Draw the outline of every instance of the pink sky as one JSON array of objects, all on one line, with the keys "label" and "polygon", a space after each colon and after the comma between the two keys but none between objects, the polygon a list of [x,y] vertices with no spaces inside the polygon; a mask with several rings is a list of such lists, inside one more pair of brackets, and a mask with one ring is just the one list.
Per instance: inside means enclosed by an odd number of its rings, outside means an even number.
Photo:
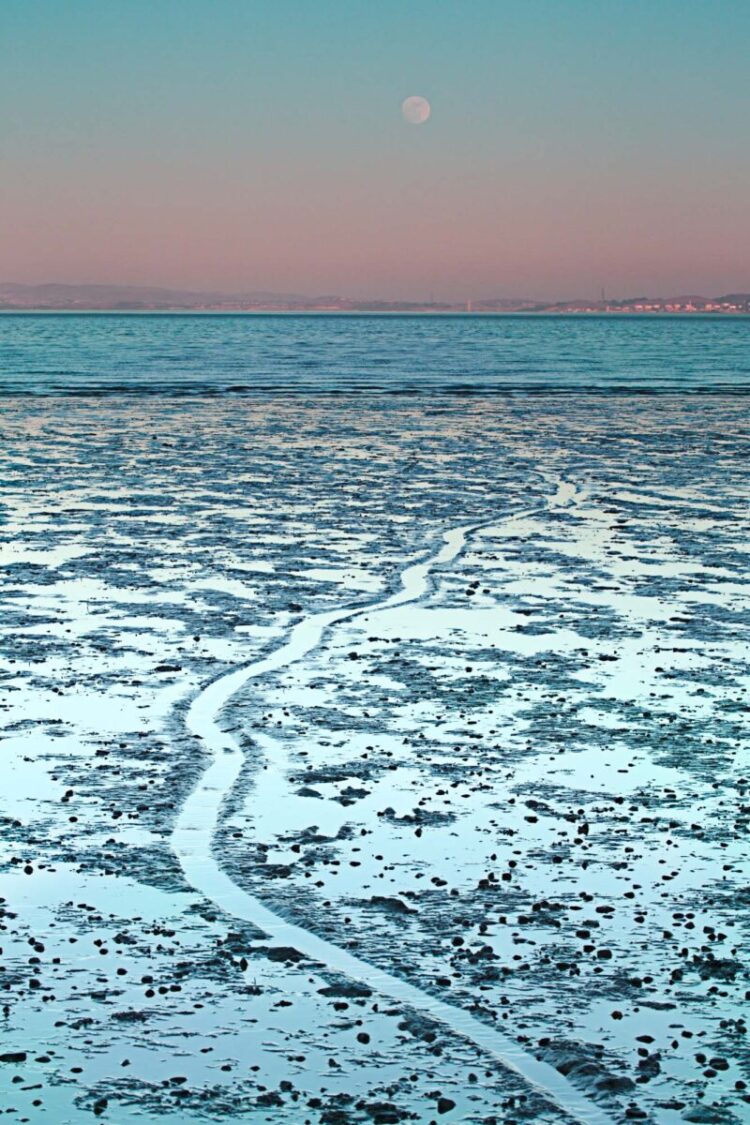
[{"label": "pink sky", "polygon": [[[727,6],[721,19],[670,0],[659,6],[596,6],[577,0],[565,7],[542,0],[526,7],[478,0],[469,20],[462,6],[416,3],[408,9],[386,0],[376,9],[332,0],[318,5],[244,5],[234,0],[154,6],[140,0],[103,10],[84,0],[72,7],[5,0],[6,48],[0,46],[0,98],[13,109],[5,124],[0,199],[0,281],[151,284],[425,299],[491,296],[567,297],[599,294],[722,292],[750,288],[750,158],[743,142],[750,89],[744,46],[750,32],[750,8]],[[409,126],[399,114],[402,98],[416,92],[430,97],[433,115],[423,126]]]}]

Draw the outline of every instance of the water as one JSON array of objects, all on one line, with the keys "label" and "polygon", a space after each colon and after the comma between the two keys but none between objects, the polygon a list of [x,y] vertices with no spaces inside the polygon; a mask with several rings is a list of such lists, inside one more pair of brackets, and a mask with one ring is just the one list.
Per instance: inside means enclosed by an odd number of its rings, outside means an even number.
[{"label": "water", "polygon": [[483,394],[525,392],[656,393],[750,393],[750,317],[544,317],[206,314],[3,314],[0,318],[0,394],[102,394],[120,393],[192,395],[295,393]]}]

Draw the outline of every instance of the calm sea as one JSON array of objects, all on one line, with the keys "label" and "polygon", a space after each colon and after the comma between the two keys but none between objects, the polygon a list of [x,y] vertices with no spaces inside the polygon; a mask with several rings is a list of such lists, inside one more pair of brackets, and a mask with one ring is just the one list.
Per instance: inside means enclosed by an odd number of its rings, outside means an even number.
[{"label": "calm sea", "polygon": [[416,394],[567,393],[750,393],[750,317],[545,317],[187,314],[76,314],[0,314],[0,394],[105,394],[124,393],[180,395],[358,393]]}]

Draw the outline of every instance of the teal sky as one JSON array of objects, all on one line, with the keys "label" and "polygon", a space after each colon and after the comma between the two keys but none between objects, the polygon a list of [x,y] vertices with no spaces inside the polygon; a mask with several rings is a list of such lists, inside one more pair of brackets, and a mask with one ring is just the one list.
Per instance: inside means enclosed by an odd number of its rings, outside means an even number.
[{"label": "teal sky", "polygon": [[[210,0],[2,0],[0,10],[0,280],[149,283],[400,297],[563,296],[598,293],[711,292],[750,288],[750,151],[747,116],[750,99],[750,4],[738,1],[614,0],[465,0],[400,3],[389,0]],[[409,93],[429,97],[433,116],[421,127],[405,124],[398,107]]]}]

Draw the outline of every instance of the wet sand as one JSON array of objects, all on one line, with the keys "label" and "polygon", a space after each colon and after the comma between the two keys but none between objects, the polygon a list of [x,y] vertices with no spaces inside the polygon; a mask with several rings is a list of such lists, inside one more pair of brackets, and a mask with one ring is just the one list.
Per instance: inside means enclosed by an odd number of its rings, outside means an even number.
[{"label": "wet sand", "polygon": [[692,402],[678,397],[415,403],[391,399],[242,401],[6,400],[3,414],[2,579],[2,939],[0,1107],[17,1121],[253,1119],[278,1122],[647,1120],[740,1122],[747,1117],[748,1056],[743,1007],[748,988],[747,719],[748,424],[740,402],[718,396]]}]

